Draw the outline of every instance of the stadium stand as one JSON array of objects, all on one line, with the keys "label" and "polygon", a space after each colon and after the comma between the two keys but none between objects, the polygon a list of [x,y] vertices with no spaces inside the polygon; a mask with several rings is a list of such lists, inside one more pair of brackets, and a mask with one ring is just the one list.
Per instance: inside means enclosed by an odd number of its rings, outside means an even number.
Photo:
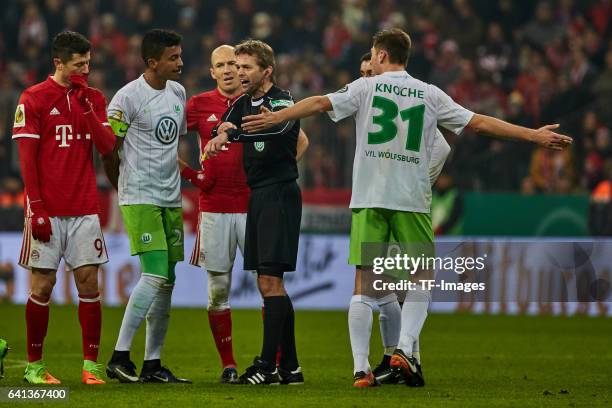
[{"label": "stadium stand", "polygon": [[[103,90],[109,100],[117,89],[140,74],[142,65],[138,47],[141,33],[152,27],[170,27],[184,35],[185,72],[182,79],[189,96],[213,87],[208,71],[210,51],[220,43],[235,43],[250,36],[270,43],[278,53],[278,85],[293,91],[296,99],[337,89],[358,76],[358,57],[368,50],[372,34],[381,28],[402,27],[413,37],[413,49],[408,68],[409,73],[440,86],[465,107],[532,127],[557,121],[575,140],[572,150],[553,153],[521,144],[501,142],[467,133],[449,140],[453,149],[446,168],[460,189],[473,192],[507,192],[567,194],[590,194],[602,209],[591,214],[609,213],[609,187],[612,165],[612,2],[605,0],[579,1],[572,0],[516,2],[510,0],[328,1],[298,0],[289,2],[280,0],[151,0],[70,1],[66,0],[6,0],[0,18],[0,212],[0,230],[19,229],[21,224],[5,214],[13,212],[19,190],[19,170],[16,148],[10,137],[15,102],[23,89],[45,78],[51,68],[48,49],[52,36],[64,29],[76,30],[88,36],[93,43],[91,84]],[[304,123],[312,147],[302,162],[301,183],[305,190],[349,188],[354,144],[351,120],[337,127],[321,115]],[[186,138],[181,150],[195,149],[195,138]],[[109,188],[101,170],[99,185]]]}]

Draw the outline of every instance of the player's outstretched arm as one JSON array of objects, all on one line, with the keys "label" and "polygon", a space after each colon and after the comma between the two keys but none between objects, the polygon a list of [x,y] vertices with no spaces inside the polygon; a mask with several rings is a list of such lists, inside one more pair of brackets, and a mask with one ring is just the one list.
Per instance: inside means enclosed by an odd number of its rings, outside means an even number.
[{"label": "player's outstretched arm", "polygon": [[[227,129],[228,140],[231,142],[252,143],[257,142],[271,140],[291,131],[295,123],[294,119],[293,120],[285,121],[258,132],[246,132],[243,128],[231,129]],[[260,112],[264,114],[272,112],[265,107],[262,107]]]},{"label": "player's outstretched arm", "polygon": [[572,144],[573,139],[571,137],[554,132],[553,130],[558,128],[560,124],[546,125],[538,129],[532,129],[516,125],[510,123],[487,115],[475,114],[466,126],[478,133],[482,133],[510,139],[532,142],[544,147],[555,150],[562,150]]},{"label": "player's outstretched arm", "polygon": [[309,140],[307,136],[301,128],[300,131],[298,135],[297,146],[296,151],[297,149],[296,160],[296,161],[300,161],[307,149],[309,145]]},{"label": "player's outstretched arm", "polygon": [[308,117],[318,113],[332,110],[332,106],[331,102],[327,96],[313,96],[303,99],[294,105],[284,109],[272,112],[270,111],[263,111],[259,114],[246,116],[242,118],[241,128],[248,133],[256,133],[280,124],[286,122],[292,121]]}]

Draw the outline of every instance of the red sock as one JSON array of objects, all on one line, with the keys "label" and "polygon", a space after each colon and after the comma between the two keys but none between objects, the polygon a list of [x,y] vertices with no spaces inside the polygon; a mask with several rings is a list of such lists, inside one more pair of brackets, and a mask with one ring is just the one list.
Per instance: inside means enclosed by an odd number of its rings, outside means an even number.
[{"label": "red sock", "polygon": [[42,359],[43,347],[45,337],[47,332],[49,316],[49,305],[48,307],[49,298],[44,297],[31,294],[26,304],[26,319],[27,341],[27,346],[28,362],[33,362]]},{"label": "red sock", "polygon": [[[279,366],[282,355],[281,345],[279,345],[275,358],[276,360],[276,365]],[[264,306],[262,306],[262,319],[264,316]]]},{"label": "red sock", "polygon": [[84,360],[88,360],[97,362],[99,348],[101,329],[102,318],[101,314],[101,305],[99,293],[91,295],[79,295],[79,299],[78,314],[82,332],[82,343]]},{"label": "red sock", "polygon": [[221,361],[224,368],[229,367],[236,367],[236,363],[233,356],[232,345],[232,334],[231,309],[228,309],[220,311],[208,311],[209,323]]}]

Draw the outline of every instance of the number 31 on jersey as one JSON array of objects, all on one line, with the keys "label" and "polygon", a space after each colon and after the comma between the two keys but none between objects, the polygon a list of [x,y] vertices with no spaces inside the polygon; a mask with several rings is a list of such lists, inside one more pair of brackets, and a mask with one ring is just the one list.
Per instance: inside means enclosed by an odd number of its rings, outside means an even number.
[{"label": "number 31 on jersey", "polygon": [[373,99],[372,107],[380,109],[381,113],[373,117],[373,123],[381,128],[377,132],[368,132],[368,144],[381,144],[386,143],[392,140],[397,136],[398,130],[395,120],[399,114],[402,121],[408,121],[407,141],[405,146],[406,150],[419,152],[422,138],[425,108],[424,104],[419,105],[400,111],[398,105],[393,101],[384,97],[375,95]]}]

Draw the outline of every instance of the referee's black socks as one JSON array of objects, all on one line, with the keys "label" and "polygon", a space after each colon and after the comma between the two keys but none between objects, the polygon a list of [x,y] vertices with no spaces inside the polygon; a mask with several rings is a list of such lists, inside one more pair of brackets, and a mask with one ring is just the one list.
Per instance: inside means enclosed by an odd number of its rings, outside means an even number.
[{"label": "referee's black socks", "polygon": [[288,310],[287,303],[288,296],[271,296],[263,298],[264,304],[264,322],[263,342],[261,358],[272,367],[275,366],[276,356],[277,351],[283,337],[283,331]]},{"label": "referee's black socks", "polygon": [[281,352],[280,367],[289,371],[293,371],[297,369],[299,365],[297,356],[295,337],[294,311],[291,299],[285,295],[287,312],[284,324],[281,342]]}]

